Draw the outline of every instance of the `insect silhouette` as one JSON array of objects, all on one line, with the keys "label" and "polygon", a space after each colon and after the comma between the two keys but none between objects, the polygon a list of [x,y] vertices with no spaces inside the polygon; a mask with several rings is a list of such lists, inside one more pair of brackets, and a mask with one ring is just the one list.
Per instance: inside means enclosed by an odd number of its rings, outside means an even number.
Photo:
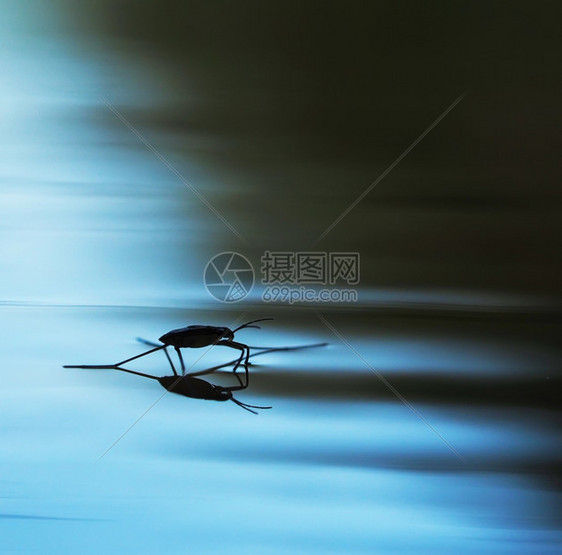
[{"label": "insect silhouette", "polygon": [[[162,345],[139,339],[143,343],[155,347],[141,354],[110,365],[65,365],[64,368],[94,369],[112,369],[140,376],[158,381],[168,391],[187,397],[201,399],[219,401],[231,401],[248,411],[257,414],[254,409],[269,409],[273,407],[251,405],[240,401],[233,396],[234,392],[246,389],[249,384],[249,373],[248,369],[250,358],[272,352],[300,350],[328,345],[326,343],[289,347],[253,347],[233,341],[235,333],[244,328],[260,328],[254,323],[273,319],[265,318],[248,322],[232,331],[226,327],[195,325],[170,331],[160,338]],[[241,351],[241,355],[234,360],[200,371],[185,375],[185,368],[180,348],[198,348],[212,345],[221,345],[234,348]],[[122,365],[163,349],[174,375],[160,377],[130,369],[124,368]],[[208,374],[234,364],[233,372],[238,381],[238,385],[232,386],[223,386],[212,383],[195,376]],[[182,367],[182,375],[178,374],[167,351],[167,346],[173,346],[178,354]],[[244,360],[244,382],[236,371]],[[250,354],[250,348],[254,348],[260,352]]]},{"label": "insect silhouette", "polygon": [[[140,342],[153,346],[150,350],[111,365],[95,365],[94,368],[115,368],[163,349],[174,375],[179,376],[167,350],[168,347],[173,347],[177,353],[181,366],[181,375],[185,375],[185,364],[181,352],[181,348],[200,348],[208,346],[225,346],[241,351],[240,356],[235,363],[233,370],[234,373],[245,358],[244,364],[247,365],[250,355],[250,350],[248,345],[234,341],[234,334],[238,331],[245,328],[259,328],[255,323],[268,320],[273,320],[273,318],[263,318],[248,322],[232,330],[227,327],[203,325],[192,325],[170,331],[160,337],[161,345],[143,340]],[[74,368],[92,368],[92,365],[82,366],[64,366]]]},{"label": "insect silhouette", "polygon": [[[181,348],[199,348],[212,345],[228,347],[242,351],[240,356],[233,369],[235,373],[244,358],[246,367],[250,353],[249,347],[245,344],[234,341],[234,336],[237,331],[246,328],[260,328],[254,324],[262,321],[273,320],[273,318],[263,318],[248,322],[231,331],[228,327],[220,327],[204,325],[193,325],[173,330],[163,335],[159,339],[164,345],[154,349],[163,348],[167,354],[166,347],[171,346],[175,349],[181,364],[182,375],[185,375],[185,365],[181,352]],[[175,374],[175,370],[172,363],[172,368]],[[144,353],[148,355],[151,351]]]}]

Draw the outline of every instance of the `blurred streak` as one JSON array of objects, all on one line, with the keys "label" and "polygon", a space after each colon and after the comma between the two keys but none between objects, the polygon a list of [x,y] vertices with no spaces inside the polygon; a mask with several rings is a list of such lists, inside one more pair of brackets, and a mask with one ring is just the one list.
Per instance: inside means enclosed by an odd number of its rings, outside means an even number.
[{"label": "blurred streak", "polygon": [[[429,403],[435,406],[492,407],[525,407],[556,411],[562,402],[562,380],[559,376],[548,379],[539,379],[527,376],[521,377],[488,377],[457,374],[430,374],[423,372],[408,373],[392,372],[391,377],[392,383],[400,393],[412,402]],[[394,397],[392,391],[380,386],[368,372],[338,373],[328,371],[311,373],[298,368],[290,370],[259,368],[255,377],[252,381],[252,390],[259,392],[266,397],[281,397],[331,400],[333,402],[368,401],[392,401]]]},{"label": "blurred streak", "polygon": [[76,518],[60,517],[49,516],[29,515],[7,514],[0,513],[0,519],[17,520],[21,519],[26,520],[36,520],[59,521],[92,521],[96,519],[85,519]]},{"label": "blurred streak", "polygon": [[326,320],[326,318],[317,312],[316,314],[319,318],[336,336],[351,351],[373,372],[382,383],[430,429],[455,455],[460,460],[464,463],[466,462],[462,455],[458,451],[442,434],[437,431],[433,425],[429,423],[427,419],[391,384],[388,381],[380,372],[371,366],[357,350],[343,337],[339,331],[335,329],[331,323]]},{"label": "blurred streak", "polygon": [[130,131],[155,155],[157,159],[165,165],[182,183],[186,185],[189,189],[237,238],[244,242],[246,241],[240,234],[224,217],[221,213],[214,208],[204,196],[171,165],[169,161],[158,152],[154,147],[110,102],[106,98],[102,98],[103,102]]}]

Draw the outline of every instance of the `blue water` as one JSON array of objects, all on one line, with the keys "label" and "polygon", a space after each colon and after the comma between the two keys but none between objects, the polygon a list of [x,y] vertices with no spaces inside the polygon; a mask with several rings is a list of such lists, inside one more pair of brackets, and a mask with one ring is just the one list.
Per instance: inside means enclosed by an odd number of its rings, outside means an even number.
[{"label": "blue water", "polygon": [[[521,294],[439,285],[432,289],[364,282],[354,306],[272,306],[259,301],[259,289],[236,306],[218,303],[207,294],[202,279],[204,265],[215,252],[235,247],[257,260],[262,244],[240,246],[185,185],[108,110],[102,96],[132,115],[174,104],[155,78],[161,69],[155,58],[135,61],[133,44],[120,44],[120,55],[69,32],[64,12],[38,3],[3,2],[0,102],[0,254],[1,296],[0,407],[0,550],[7,552],[73,553],[208,553],[384,553],[397,551],[423,553],[555,553],[560,551],[560,493],[557,472],[561,454],[557,400],[559,359],[549,340],[557,334],[558,318],[541,290]],[[237,396],[246,403],[274,406],[255,417],[232,403],[193,400],[167,393],[154,381],[107,370],[63,369],[62,364],[108,364],[140,352],[137,336],[154,340],[170,329],[194,323],[228,325],[266,316],[276,317],[260,330],[245,330],[236,337],[254,345],[281,346],[329,341],[329,346],[304,352],[271,353],[254,361],[250,387]],[[223,208],[249,230],[236,190],[221,183],[196,156],[182,156],[186,144],[222,148],[210,134],[194,132],[187,137],[147,124],[151,139],[210,198],[223,198]],[[196,370],[232,358],[232,353],[188,351],[186,360]],[[134,368],[159,375],[169,372],[165,358],[159,352],[134,364]],[[344,339],[343,343],[317,315],[315,309]],[[362,244],[366,260],[373,256],[366,238]],[[339,206],[337,198],[322,197],[326,206]],[[228,375],[214,375],[210,379],[230,384]],[[257,218],[255,236],[266,233]]]}]

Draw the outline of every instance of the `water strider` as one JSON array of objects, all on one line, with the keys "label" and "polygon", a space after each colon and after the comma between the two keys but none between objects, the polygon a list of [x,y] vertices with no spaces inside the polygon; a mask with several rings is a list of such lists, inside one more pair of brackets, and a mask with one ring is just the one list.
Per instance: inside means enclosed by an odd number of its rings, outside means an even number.
[{"label": "water strider", "polygon": [[[96,369],[112,369],[156,380],[168,391],[188,397],[208,400],[223,401],[230,400],[250,412],[257,414],[253,409],[268,409],[272,407],[249,405],[234,398],[233,392],[246,389],[249,384],[249,372],[248,368],[250,358],[272,352],[299,350],[316,347],[326,346],[327,343],[288,347],[253,347],[233,341],[234,334],[241,329],[250,327],[259,328],[255,323],[273,318],[265,318],[248,322],[231,331],[228,327],[201,325],[193,325],[171,331],[160,337],[161,345],[140,339],[142,343],[153,346],[150,350],[111,365],[65,365],[64,368]],[[185,367],[180,348],[199,348],[213,345],[221,345],[241,350],[241,355],[237,359],[200,371],[185,375]],[[160,377],[121,367],[126,363],[140,358],[163,349],[172,369],[173,375]],[[235,386],[222,386],[214,384],[195,376],[207,374],[234,364],[233,372],[240,384]],[[177,353],[181,363],[182,371],[181,377],[177,372],[166,349],[169,346],[173,346]],[[236,372],[244,359],[244,382]],[[260,352],[250,354],[250,347]]]}]

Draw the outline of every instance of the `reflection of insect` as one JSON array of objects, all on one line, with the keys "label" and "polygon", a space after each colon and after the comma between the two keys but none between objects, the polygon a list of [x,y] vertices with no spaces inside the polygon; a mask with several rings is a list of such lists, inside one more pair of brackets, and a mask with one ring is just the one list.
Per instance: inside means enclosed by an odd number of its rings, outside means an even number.
[{"label": "reflection of insect", "polygon": [[240,385],[227,387],[216,385],[199,378],[187,376],[178,377],[172,376],[166,376],[158,379],[159,383],[169,391],[189,397],[208,400],[223,401],[231,400],[238,405],[252,413],[257,414],[253,409],[271,409],[271,406],[257,406],[244,403],[238,400],[233,397],[233,392],[246,389],[249,384],[248,370],[246,365],[245,370],[245,375],[246,379],[244,384],[240,381]]},{"label": "reflection of insect", "polygon": [[[168,391],[192,398],[220,401],[230,400],[252,413],[257,414],[253,409],[269,409],[269,407],[250,405],[233,398],[233,392],[246,389],[249,384],[249,376],[248,367],[250,358],[268,353],[284,351],[292,351],[320,347],[328,344],[324,343],[316,344],[288,347],[271,348],[267,347],[251,347],[259,351],[250,355],[246,353],[246,359],[244,363],[245,381],[243,382],[239,375],[235,374],[240,385],[227,387],[213,384],[195,376],[209,374],[218,370],[232,365],[239,366],[241,361],[242,357],[216,366],[187,375],[180,376],[174,371],[174,375],[159,377],[121,367],[125,363],[160,349],[165,349],[166,345],[160,346],[136,357],[111,365],[67,365],[63,368],[98,369],[113,369],[156,380]],[[144,343],[152,344],[143,340]],[[169,357],[168,359],[174,368]],[[249,346],[244,347],[249,350]]]},{"label": "reflection of insect", "polygon": [[273,408],[268,406],[257,406],[244,403],[234,398],[233,392],[245,389],[249,386],[249,376],[247,364],[245,364],[245,378],[244,383],[237,373],[236,376],[240,385],[234,386],[222,386],[213,384],[200,378],[189,376],[179,376],[175,375],[159,377],[119,367],[118,365],[112,366],[80,366],[77,368],[109,368],[156,380],[166,389],[171,392],[192,398],[219,401],[226,401],[230,400],[246,410],[255,414],[258,413],[251,409],[268,409]]}]

